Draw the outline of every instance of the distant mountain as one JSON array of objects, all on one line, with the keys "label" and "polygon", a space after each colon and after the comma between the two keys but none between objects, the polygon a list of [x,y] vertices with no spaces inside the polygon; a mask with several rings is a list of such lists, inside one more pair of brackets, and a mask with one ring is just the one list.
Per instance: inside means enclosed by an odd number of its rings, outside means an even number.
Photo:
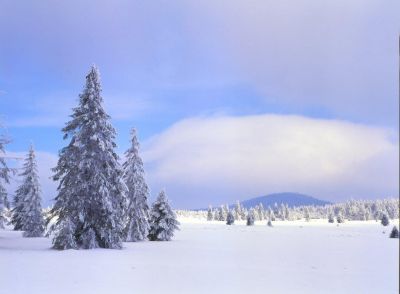
[{"label": "distant mountain", "polygon": [[241,205],[247,208],[253,207],[261,203],[262,203],[265,208],[269,206],[273,207],[276,202],[278,205],[282,203],[286,204],[290,207],[309,205],[321,206],[332,203],[327,201],[321,200],[307,195],[296,193],[286,192],[284,193],[279,193],[253,198],[243,201],[241,201]]}]

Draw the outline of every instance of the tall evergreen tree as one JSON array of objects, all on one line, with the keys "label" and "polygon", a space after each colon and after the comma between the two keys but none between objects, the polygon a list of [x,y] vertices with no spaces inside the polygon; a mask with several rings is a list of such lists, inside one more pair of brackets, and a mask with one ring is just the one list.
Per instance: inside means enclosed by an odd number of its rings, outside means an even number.
[{"label": "tall evergreen tree", "polygon": [[123,213],[126,208],[125,194],[126,187],[122,179],[122,169],[118,161],[118,157],[114,150],[116,146],[114,141],[116,133],[110,122],[110,118],[103,108],[102,103],[100,76],[97,68],[92,66],[86,78],[86,83],[83,91],[79,96],[79,105],[73,109],[73,113],[70,120],[63,129],[65,139],[70,139],[69,144],[60,151],[58,163],[54,170],[54,180],[59,181],[58,192],[55,204],[51,210],[49,220],[54,219],[56,223],[51,227],[54,234],[53,247],[57,249],[80,248],[90,249],[95,247],[108,248],[121,248],[123,237]]},{"label": "tall evergreen tree", "polygon": [[123,165],[124,175],[124,180],[127,187],[128,188],[127,197],[126,225],[124,233],[125,239],[127,241],[138,241],[145,240],[147,237],[149,229],[149,224],[148,220],[149,216],[149,207],[148,205],[149,189],[145,181],[143,162],[139,154],[139,142],[138,142],[135,129],[133,129],[131,133],[131,147],[125,152],[126,160]]},{"label": "tall evergreen tree", "polygon": [[43,234],[45,229],[41,203],[41,192],[35,153],[32,144],[23,166],[23,170],[19,175],[22,179],[22,183],[16,190],[14,198],[14,207],[12,211],[12,215],[11,222],[14,226],[14,230],[24,230],[24,237],[41,237]]},{"label": "tall evergreen tree", "polygon": [[2,135],[0,135],[0,228],[4,228],[4,225],[6,221],[5,214],[5,208],[9,208],[9,204],[7,196],[7,192],[5,188],[5,184],[9,184],[11,171],[9,167],[7,166],[5,156],[5,145],[9,143],[9,140]]},{"label": "tall evergreen tree", "polygon": [[175,230],[179,230],[179,223],[176,218],[176,216],[169,204],[166,196],[164,191],[161,191],[158,196],[155,202],[153,203],[150,215],[150,221],[149,240],[154,241],[169,241],[172,239]]}]

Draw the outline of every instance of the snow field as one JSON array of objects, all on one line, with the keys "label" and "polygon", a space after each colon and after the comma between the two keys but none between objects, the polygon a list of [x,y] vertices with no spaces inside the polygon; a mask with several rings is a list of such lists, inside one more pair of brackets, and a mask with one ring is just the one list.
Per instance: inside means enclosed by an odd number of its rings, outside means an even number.
[{"label": "snow field", "polygon": [[276,221],[271,229],[262,222],[256,222],[256,226],[246,227],[243,220],[230,227],[223,223],[180,218],[181,227],[172,242],[147,242],[125,243],[122,250],[101,249],[56,251],[51,249],[51,240],[46,238],[22,238],[21,232],[0,230],[0,276],[2,281],[1,294],[72,293],[244,293],[399,293],[399,239],[390,239],[388,236],[394,223],[385,228],[375,221],[361,222],[348,222],[344,224],[329,224],[326,220],[306,222],[302,221]]}]

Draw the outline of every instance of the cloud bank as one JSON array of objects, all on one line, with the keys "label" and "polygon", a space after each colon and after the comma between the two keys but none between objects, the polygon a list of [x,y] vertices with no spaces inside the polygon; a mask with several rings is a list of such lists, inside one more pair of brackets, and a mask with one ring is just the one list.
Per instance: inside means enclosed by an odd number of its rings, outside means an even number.
[{"label": "cloud bank", "polygon": [[179,122],[143,144],[143,155],[153,193],[164,186],[176,205],[182,207],[205,207],[208,203],[217,204],[275,192],[292,191],[307,193],[320,198],[338,202],[350,198],[369,198],[397,196],[399,192],[398,180],[399,174],[399,148],[397,135],[391,130],[336,120],[313,119],[300,116],[278,115],[260,115],[239,117],[225,116],[191,118]]}]

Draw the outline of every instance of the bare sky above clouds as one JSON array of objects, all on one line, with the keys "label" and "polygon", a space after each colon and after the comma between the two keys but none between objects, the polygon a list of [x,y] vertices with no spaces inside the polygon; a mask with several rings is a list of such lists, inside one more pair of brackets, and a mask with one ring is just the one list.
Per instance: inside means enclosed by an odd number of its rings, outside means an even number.
[{"label": "bare sky above clouds", "polygon": [[[400,2],[393,0],[318,1],[314,0],[288,1],[140,1],[22,1],[0,0],[0,117],[14,139],[8,150],[24,154],[32,139],[38,151],[49,156],[41,156],[42,178],[50,177],[50,160],[64,144],[60,130],[77,99],[84,82],[84,76],[91,63],[97,63],[102,75],[105,104],[119,133],[118,142],[120,154],[128,147],[130,127],[137,127],[143,146],[143,153],[153,193],[165,186],[176,206],[197,207],[280,191],[297,191],[333,201],[346,199],[397,196],[399,192],[398,177],[398,41],[400,29]],[[54,198],[54,183],[43,180],[45,199]]]}]

